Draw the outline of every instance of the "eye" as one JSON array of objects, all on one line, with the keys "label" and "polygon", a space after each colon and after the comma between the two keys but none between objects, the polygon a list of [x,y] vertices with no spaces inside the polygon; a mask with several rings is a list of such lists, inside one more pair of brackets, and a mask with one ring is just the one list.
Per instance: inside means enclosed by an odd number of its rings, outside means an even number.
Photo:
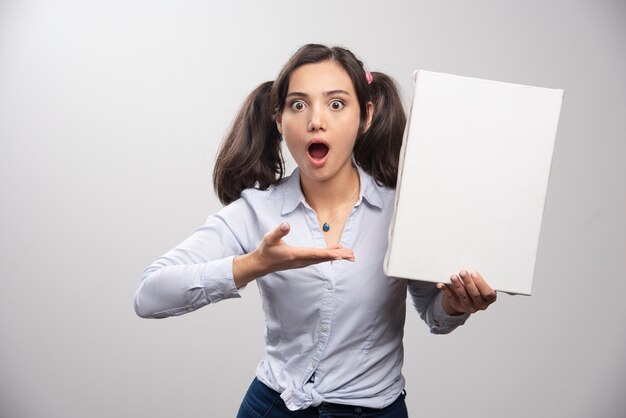
[{"label": "eye", "polygon": [[346,105],[340,100],[334,100],[330,102],[330,105],[331,109],[336,110],[340,110]]},{"label": "eye", "polygon": [[295,100],[290,104],[290,108],[295,111],[300,111],[304,110],[305,106],[305,104],[303,101],[299,100]]}]

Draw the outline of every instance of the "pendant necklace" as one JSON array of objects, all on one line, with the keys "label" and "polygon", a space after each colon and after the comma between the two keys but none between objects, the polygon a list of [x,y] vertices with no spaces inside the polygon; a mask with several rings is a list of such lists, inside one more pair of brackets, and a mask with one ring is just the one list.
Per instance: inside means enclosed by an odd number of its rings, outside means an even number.
[{"label": "pendant necklace", "polygon": [[346,207],[350,202],[354,196],[359,187],[359,183],[357,183],[357,186],[350,197],[342,207],[337,211],[333,217],[324,223],[322,228],[324,232],[328,232],[330,229],[330,222],[332,222]]}]

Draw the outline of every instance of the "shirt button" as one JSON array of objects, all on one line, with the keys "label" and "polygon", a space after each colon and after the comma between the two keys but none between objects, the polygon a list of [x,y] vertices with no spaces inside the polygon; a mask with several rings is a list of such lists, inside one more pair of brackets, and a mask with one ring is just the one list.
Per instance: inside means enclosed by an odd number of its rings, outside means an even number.
[{"label": "shirt button", "polygon": [[328,290],[332,290],[333,289],[333,285],[331,281],[327,281],[326,283],[326,287]]},{"label": "shirt button", "polygon": [[327,324],[323,324],[320,326],[320,330],[323,332],[327,332],[329,330],[329,326]]}]

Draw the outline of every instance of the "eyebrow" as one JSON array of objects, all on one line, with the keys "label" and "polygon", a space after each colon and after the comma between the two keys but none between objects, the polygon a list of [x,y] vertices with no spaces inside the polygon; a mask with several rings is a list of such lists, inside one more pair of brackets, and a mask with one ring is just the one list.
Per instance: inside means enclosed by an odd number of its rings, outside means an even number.
[{"label": "eyebrow", "polygon": [[[336,90],[332,90],[324,92],[323,95],[326,96],[334,95],[339,94],[344,94],[348,96],[350,96],[350,95],[347,91],[339,89],[334,89]],[[295,91],[297,92],[292,92],[287,94],[286,97],[294,96],[299,97],[309,97],[309,95],[303,92],[299,92]]]}]

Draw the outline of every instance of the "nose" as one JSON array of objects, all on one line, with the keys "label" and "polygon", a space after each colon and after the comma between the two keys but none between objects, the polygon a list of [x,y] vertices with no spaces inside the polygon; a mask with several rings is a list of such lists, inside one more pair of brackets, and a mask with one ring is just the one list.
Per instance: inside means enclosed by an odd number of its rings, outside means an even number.
[{"label": "nose", "polygon": [[324,115],[323,110],[318,107],[320,106],[315,106],[311,108],[310,117],[308,125],[308,131],[312,132],[320,130],[326,130],[326,123]]}]

